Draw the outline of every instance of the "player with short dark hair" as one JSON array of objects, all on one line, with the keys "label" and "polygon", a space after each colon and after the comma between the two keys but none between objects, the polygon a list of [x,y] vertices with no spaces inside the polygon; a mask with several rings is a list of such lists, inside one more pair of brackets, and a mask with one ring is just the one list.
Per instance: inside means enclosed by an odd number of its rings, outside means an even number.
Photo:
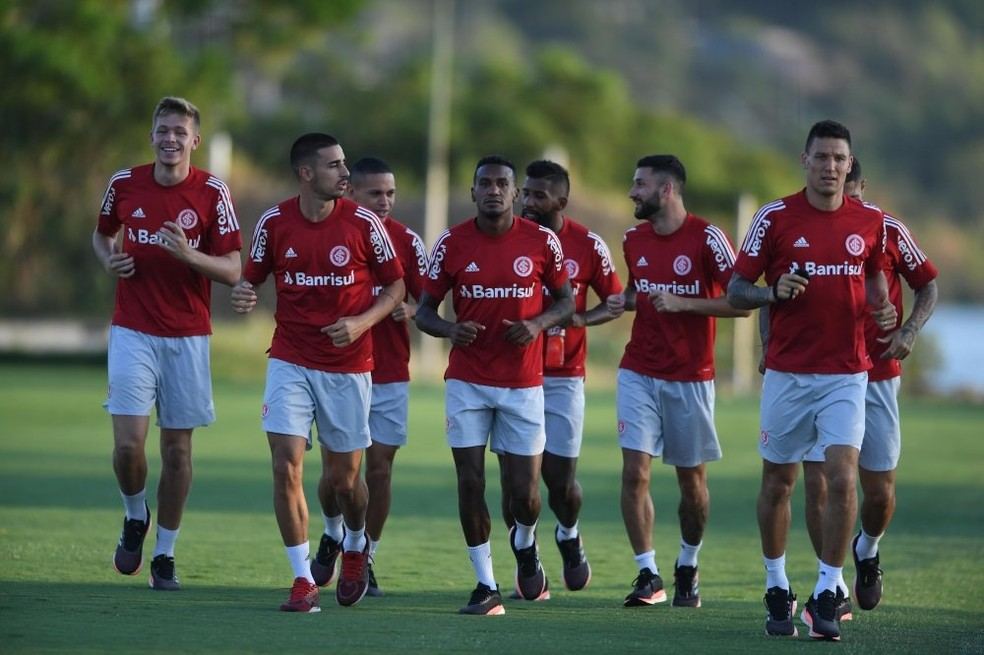
[{"label": "player with short dark hair", "polygon": [[[499,156],[481,158],[474,173],[472,193],[478,216],[446,230],[432,248],[429,273],[416,317],[418,328],[433,336],[450,339],[452,346],[445,378],[447,435],[457,472],[459,516],[478,584],[460,613],[490,616],[505,613],[492,568],[490,543],[491,521],[485,498],[485,451],[487,444],[500,456],[502,479],[515,523],[508,536],[517,561],[516,588],[523,598],[533,600],[547,597],[550,588],[539,559],[534,529],[540,512],[539,475],[544,442],[543,359],[542,332],[570,320],[574,307],[559,240],[552,231],[515,215],[512,210],[517,194],[514,165]],[[438,316],[438,306],[450,290],[456,318],[453,323]],[[544,287],[555,301],[547,310],[543,309]]]},{"label": "player with short dark hair", "polygon": [[[919,331],[932,314],[938,295],[936,279],[939,272],[919,247],[910,231],[900,219],[885,213],[886,238],[885,275],[888,283],[889,297],[899,316],[903,315],[902,279],[914,292],[914,304],[908,319],[897,329],[887,333],[880,330],[871,318],[865,321],[865,343],[874,366],[868,372],[865,402],[865,429],[859,456],[859,478],[863,495],[860,511],[861,529],[851,542],[856,571],[854,593],[859,606],[865,610],[874,609],[881,600],[882,582],[878,545],[893,516],[895,508],[895,474],[901,451],[901,433],[897,395],[900,387],[902,369],[900,361],[910,354]],[[806,525],[817,556],[821,560],[823,532],[822,519],[827,497],[827,486],[823,468],[824,455],[822,449],[814,448],[803,462],[806,503]],[[862,202],[866,184],[857,156],[846,179],[845,194]],[[842,578],[838,582],[843,599],[837,613],[843,621],[851,614],[848,588]]]},{"label": "player with short dark hair", "polygon": [[[835,121],[822,121],[811,127],[801,159],[807,186],[800,192],[766,204],[756,214],[741,247],[727,295],[733,306],[748,309],[769,305],[759,452],[763,459],[762,484],[758,501],[758,517],[766,573],[767,634],[794,637],[796,598],[785,572],[785,551],[790,519],[790,501],[800,462],[813,446],[824,448],[829,495],[823,518],[823,550],[819,577],[801,615],[813,638],[840,639],[836,610],[839,592],[837,586],[856,514],[856,470],[864,429],[864,395],[871,362],[864,345],[864,324],[869,313],[881,329],[893,328],[897,314],[889,301],[883,269],[885,230],[882,212],[844,195],[844,184],[852,163],[850,132]],[[756,286],[754,281],[764,274],[766,286]]]},{"label": "player with short dark hair", "polygon": [[631,336],[618,370],[617,387],[618,435],[623,457],[621,504],[623,519],[639,572],[623,604],[627,607],[649,606],[667,600],[653,545],[654,508],[650,488],[652,458],[661,456],[665,464],[674,466],[680,491],[679,518],[681,546],[674,568],[675,589],[673,606],[700,607],[698,558],[710,505],[705,463],[720,459],[721,452],[714,424],[714,361],[715,317],[746,317],[750,312],[731,308],[723,294],[734,264],[734,251],[724,231],[686,210],[682,196],[687,171],[674,155],[652,155],[639,159],[629,195],[640,223],[625,233],[622,250],[630,273],[625,293],[608,297],[609,311],[636,310]]},{"label": "player with short dark hair", "polygon": [[[349,197],[358,204],[371,210],[382,220],[403,268],[407,294],[391,314],[372,327],[373,363],[369,429],[372,443],[366,450],[366,481],[369,497],[366,515],[366,530],[369,541],[368,596],[383,596],[374,572],[375,556],[390,509],[392,469],[397,450],[407,443],[409,388],[410,335],[408,326],[416,311],[415,300],[419,299],[427,269],[427,254],[422,240],[415,232],[391,216],[397,195],[395,177],[390,167],[381,159],[366,156],[350,166]],[[333,578],[343,535],[343,519],[329,480],[324,477],[318,487],[325,527],[316,557],[311,560],[312,575],[316,583],[323,585]],[[374,295],[383,288],[377,284],[373,288]]]},{"label": "player with short dark hair", "polygon": [[151,408],[156,407],[161,443],[161,476],[158,488],[158,531],[151,564],[150,587],[161,590],[176,590],[181,587],[175,571],[174,548],[192,477],[191,444],[193,429],[214,422],[209,353],[211,281],[233,285],[240,275],[241,237],[235,211],[226,183],[191,164],[191,154],[201,143],[199,110],[184,98],[164,97],[154,109],[150,138],[156,155],[153,163],[120,171],[111,178],[92,239],[94,253],[110,275],[118,278],[108,353],[109,393],[104,405],[112,417],[114,439],[113,464],[125,506],[123,530],[114,555],[114,566],[121,574],[136,575],[142,567],[142,545],[152,523],[146,492],[147,464],[145,450]]},{"label": "player with short dark hair", "polygon": [[[550,229],[557,235],[564,253],[564,266],[571,284],[576,310],[568,324],[548,329],[544,341],[544,376],[543,380],[546,440],[540,472],[548,490],[548,502],[558,521],[553,534],[563,561],[562,573],[565,587],[572,591],[583,589],[591,580],[591,568],[584,551],[578,521],[582,500],[582,489],[576,478],[576,467],[583,437],[585,364],[587,348],[587,326],[603,324],[617,317],[608,310],[606,298],[623,290],[607,246],[602,238],[565,214],[570,192],[569,174],[559,163],[539,159],[528,165],[522,189],[523,217]],[[511,498],[505,492],[502,497],[503,517],[510,528],[514,522],[510,510]],[[589,310],[587,306],[587,295],[590,287],[602,301]]]},{"label": "player with short dark hair", "polygon": [[251,312],[258,299],[254,288],[273,276],[277,295],[276,326],[270,351],[262,415],[273,463],[275,513],[294,577],[290,597],[279,609],[291,612],[320,612],[319,595],[309,560],[308,511],[302,483],[304,452],[312,447],[311,426],[316,424],[322,455],[322,480],[328,480],[344,519],[340,576],[336,589],[336,601],[346,607],[361,601],[368,589],[369,542],[365,534],[367,488],[360,471],[363,450],[371,444],[368,421],[373,353],[370,329],[394,310],[405,296],[404,272],[383,224],[377,215],[344,197],[350,179],[342,148],[331,135],[312,133],[299,137],[291,149],[291,164],[299,183],[299,196],[283,201],[263,214],[255,227],[243,279],[232,290],[232,306],[239,313]]}]

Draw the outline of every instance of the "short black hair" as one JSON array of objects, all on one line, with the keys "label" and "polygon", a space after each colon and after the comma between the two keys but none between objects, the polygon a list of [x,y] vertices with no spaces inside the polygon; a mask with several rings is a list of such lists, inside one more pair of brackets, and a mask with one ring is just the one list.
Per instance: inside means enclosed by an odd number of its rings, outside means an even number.
[{"label": "short black hair", "polygon": [[650,168],[655,172],[668,174],[674,178],[682,189],[686,183],[686,171],[684,166],[680,160],[674,155],[650,155],[640,158],[636,165],[637,169],[646,167]]},{"label": "short black hair", "polygon": [[816,123],[811,127],[806,140],[804,152],[809,152],[812,142],[816,139],[821,138],[840,139],[846,141],[849,147],[851,144],[851,137],[850,132],[847,127],[840,123],[832,120],[824,120]]},{"label": "short black hair", "polygon": [[859,160],[855,155],[853,162],[851,171],[847,174],[845,182],[848,183],[855,183],[861,180],[862,176],[862,168]]},{"label": "short black hair", "polygon": [[301,166],[309,162],[312,158],[316,156],[318,151],[323,148],[339,145],[338,141],[333,136],[322,133],[307,133],[297,138],[293,144],[290,151],[290,165],[297,175]]},{"label": "short black hair", "polygon": [[473,176],[473,184],[477,177],[477,171],[482,167],[488,165],[497,165],[506,167],[511,171],[515,181],[515,167],[511,161],[499,155],[487,155],[478,161],[475,168],[475,173]]},{"label": "short black hair", "polygon": [[561,165],[555,162],[547,160],[537,160],[530,163],[526,168],[525,173],[528,178],[533,179],[546,179],[552,184],[560,184],[565,194],[570,192],[570,180],[568,171]]},{"label": "short black hair", "polygon": [[393,173],[392,169],[389,166],[384,160],[374,157],[363,157],[350,166],[349,165],[350,178],[360,178],[369,175]]}]

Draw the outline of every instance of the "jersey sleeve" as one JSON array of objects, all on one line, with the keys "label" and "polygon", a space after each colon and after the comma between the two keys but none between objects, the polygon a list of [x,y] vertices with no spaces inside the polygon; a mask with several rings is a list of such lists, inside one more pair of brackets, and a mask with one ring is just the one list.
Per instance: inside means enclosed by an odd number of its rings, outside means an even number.
[{"label": "jersey sleeve", "polygon": [[705,229],[705,237],[703,253],[705,261],[706,270],[710,271],[713,278],[722,290],[726,290],[734,271],[736,257],[731,243],[726,234],[719,228],[713,225],[708,225]]},{"label": "jersey sleeve", "polygon": [[917,290],[923,287],[938,276],[938,270],[922,251],[911,233],[903,223],[886,214],[887,237],[890,245],[898,254],[894,267],[896,272],[905,279],[908,286],[912,289]]},{"label": "jersey sleeve", "polygon": [[775,219],[768,215],[781,206],[781,200],[763,206],[757,211],[745,236],[733,267],[735,273],[747,280],[754,282],[765,272],[766,266],[770,258],[771,246],[770,229]]},{"label": "jersey sleeve", "polygon": [[626,231],[623,236],[622,245],[623,258],[626,263],[627,271],[627,279],[625,289],[629,291],[635,291],[635,281],[633,273],[633,269],[630,258],[629,249],[629,231]]},{"label": "jersey sleeve", "polygon": [[428,256],[422,238],[412,230],[407,227],[406,231],[407,241],[403,259],[404,277],[408,293],[417,300],[421,297],[428,270]]},{"label": "jersey sleeve", "polygon": [[564,264],[564,257],[562,247],[556,234],[546,228],[542,228],[542,233],[545,239],[544,247],[546,256],[542,283],[549,290],[556,290],[563,286],[568,280],[568,276]]},{"label": "jersey sleeve", "polygon": [[592,244],[593,274],[589,284],[601,300],[605,300],[608,296],[621,293],[622,285],[614,266],[611,254],[607,245],[601,237],[593,233],[589,233]]},{"label": "jersey sleeve", "polygon": [[234,205],[227,184],[213,177],[206,183],[217,191],[213,209],[214,216],[209,231],[209,238],[212,255],[223,255],[242,249],[242,237]]},{"label": "jersey sleeve", "polygon": [[865,269],[866,277],[873,277],[885,269],[887,239],[886,224],[884,215],[878,210],[882,220],[880,222],[878,228],[875,246],[865,261]]},{"label": "jersey sleeve", "polygon": [[446,267],[446,261],[450,231],[447,230],[440,235],[433,248],[429,257],[428,272],[423,285],[423,291],[439,302],[442,300],[453,284],[453,279]]},{"label": "jersey sleeve", "polygon": [[118,233],[123,224],[118,215],[117,208],[118,186],[124,180],[129,179],[132,172],[128,169],[115,173],[110,179],[103,198],[97,224],[97,231],[104,236],[113,237]]},{"label": "jersey sleeve", "polygon": [[365,236],[368,243],[370,255],[368,259],[369,266],[375,278],[381,285],[386,286],[404,277],[404,270],[402,265],[387,231],[381,220],[375,215],[360,207],[360,211],[364,211],[371,216],[365,223]]},{"label": "jersey sleeve", "polygon": [[257,285],[265,281],[267,277],[273,269],[273,255],[275,251],[273,241],[272,220],[280,214],[278,207],[274,207],[263,214],[255,226],[245,267],[243,273],[243,277],[252,284]]}]

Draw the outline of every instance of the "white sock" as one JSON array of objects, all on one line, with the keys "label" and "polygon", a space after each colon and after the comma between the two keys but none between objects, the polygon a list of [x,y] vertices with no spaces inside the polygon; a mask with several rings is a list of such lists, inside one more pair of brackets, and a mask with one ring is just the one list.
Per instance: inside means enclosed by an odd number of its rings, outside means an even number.
[{"label": "white sock", "polygon": [[498,588],[495,581],[493,570],[490,543],[486,542],[474,547],[467,547],[468,555],[476,575],[478,582],[485,585],[494,590]]},{"label": "white sock", "polygon": [[169,557],[174,557],[175,542],[179,533],[179,529],[171,530],[164,528],[158,524],[155,547],[153,553],[153,557],[163,554]]},{"label": "white sock", "polygon": [[293,573],[294,578],[304,578],[313,584],[314,582],[310,572],[309,551],[309,542],[306,541],[294,546],[285,546],[285,550],[289,560]]},{"label": "white sock", "polygon": [[856,547],[854,550],[860,560],[869,559],[875,557],[878,552],[878,543],[882,535],[874,536],[869,535],[862,529],[859,534]]},{"label": "white sock", "polygon": [[836,593],[838,582],[842,577],[842,567],[833,567],[821,561],[819,568],[819,573],[817,582],[813,594],[814,598],[818,598],[820,594],[826,591],[830,591]]},{"label": "white sock", "polygon": [[328,516],[322,512],[322,515],[324,523],[324,534],[326,534],[335,541],[340,543],[342,540],[344,535],[343,528],[343,518],[341,514],[334,516]]},{"label": "white sock", "polygon": [[366,546],[365,527],[355,530],[346,525],[345,528],[345,535],[343,541],[343,550],[349,552],[362,552]]},{"label": "white sock", "polygon": [[[837,588],[841,591],[843,597],[848,598],[850,597],[850,593],[842,574],[842,572],[839,578],[836,583]],[[818,565],[818,575],[820,574],[821,568],[823,565],[822,560],[817,559]]]},{"label": "white sock", "polygon": [[689,544],[681,539],[681,548],[677,563],[678,566],[687,566],[696,567],[698,563],[698,554],[702,545],[702,541],[696,545]]},{"label": "white sock", "polygon": [[763,560],[767,574],[766,585],[766,590],[775,587],[779,587],[783,589],[789,590],[790,586],[785,569],[785,553],[777,558],[771,559],[763,556]]},{"label": "white sock", "polygon": [[377,549],[379,545],[379,540],[372,540],[370,537],[369,542],[369,551],[370,559],[374,559],[375,554]]},{"label": "white sock", "polygon": [[146,500],[146,488],[133,495],[127,495],[122,492],[120,492],[125,508],[126,518],[140,520],[145,522],[148,518]]},{"label": "white sock", "polygon": [[536,523],[529,526],[522,524],[517,521],[515,524],[515,532],[513,544],[517,550],[528,548],[534,544]]},{"label": "white sock", "polygon": [[644,553],[635,555],[634,558],[640,570],[647,568],[652,572],[658,576],[659,572],[655,559],[655,550],[651,550]]},{"label": "white sock", "polygon": [[576,520],[574,525],[568,528],[559,523],[557,524],[555,536],[558,541],[565,541],[577,538],[579,534],[578,523]]}]

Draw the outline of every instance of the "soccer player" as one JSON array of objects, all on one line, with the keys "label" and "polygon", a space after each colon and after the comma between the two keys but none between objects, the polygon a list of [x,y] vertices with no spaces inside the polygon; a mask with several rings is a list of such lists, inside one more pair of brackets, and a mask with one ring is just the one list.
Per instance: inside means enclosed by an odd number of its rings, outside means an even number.
[{"label": "soccer player", "polygon": [[[390,508],[392,467],[397,450],[407,443],[410,343],[409,323],[415,314],[416,306],[413,301],[419,299],[427,269],[427,254],[422,240],[415,232],[391,216],[396,197],[395,175],[382,159],[362,158],[350,167],[349,196],[355,202],[371,210],[382,220],[405,273],[404,281],[409,297],[404,297],[393,312],[372,328],[373,362],[369,431],[372,443],[366,450],[366,480],[369,496],[366,518],[366,530],[369,541],[368,596],[382,596],[373,571],[375,555]],[[316,556],[311,562],[312,576],[317,584],[323,585],[332,579],[343,536],[343,519],[329,480],[323,478],[318,488],[326,527]],[[372,293],[378,293],[382,287],[376,284]]]},{"label": "soccer player", "polygon": [[135,576],[142,567],[143,543],[152,521],[146,494],[147,463],[145,449],[151,409],[156,406],[162,465],[157,495],[158,527],[150,574],[151,589],[176,590],[181,587],[175,571],[174,549],[192,477],[191,444],[193,429],[214,422],[209,353],[211,281],[233,285],[240,276],[241,234],[229,191],[224,182],[191,164],[191,154],[201,143],[199,110],[184,98],[164,97],[153,111],[151,138],[155,162],[117,172],[111,177],[91,243],[95,254],[108,273],[118,279],[108,352],[109,393],[105,406],[112,418],[114,441],[113,464],[125,508],[124,526],[112,561],[118,573]]},{"label": "soccer player", "polygon": [[[546,440],[540,472],[548,490],[548,502],[558,521],[554,531],[555,540],[563,561],[562,573],[565,587],[573,592],[582,589],[591,581],[591,567],[585,555],[578,527],[578,518],[582,502],[582,490],[576,478],[576,467],[583,437],[585,364],[587,343],[586,326],[603,324],[617,317],[608,310],[606,299],[611,295],[621,293],[622,287],[607,246],[603,239],[563,213],[568,203],[570,184],[568,172],[556,162],[540,160],[528,165],[522,190],[523,216],[552,230],[558,237],[565,256],[564,265],[570,281],[575,304],[575,312],[567,325],[550,328],[546,334],[543,384]],[[510,510],[511,499],[504,493],[502,499],[503,517],[510,528],[514,523]],[[588,288],[594,290],[602,302],[587,310]]]},{"label": "soccer player", "polygon": [[[901,381],[901,360],[910,354],[919,332],[934,310],[938,294],[936,279],[939,272],[918,246],[908,229],[899,219],[885,213],[886,245],[884,273],[888,283],[889,297],[899,316],[903,315],[902,279],[914,292],[914,304],[909,317],[898,329],[883,334],[869,317],[865,322],[865,343],[874,366],[869,370],[866,390],[864,435],[859,456],[859,477],[863,494],[860,512],[861,529],[852,542],[852,554],[856,569],[854,592],[859,606],[865,610],[875,609],[881,598],[882,584],[878,547],[879,540],[887,528],[895,511],[895,473],[901,452],[901,434],[897,397]],[[823,471],[824,451],[814,448],[803,463],[806,498],[806,522],[811,541],[819,559],[822,552],[822,515],[826,504],[827,486]],[[866,181],[862,176],[860,163],[855,156],[851,171],[846,177],[845,194],[862,202]],[[851,609],[847,587],[842,578],[838,583],[842,598],[838,613],[844,621]]]},{"label": "soccer player", "polygon": [[682,196],[686,182],[685,166],[674,155],[650,155],[638,160],[629,196],[635,205],[634,217],[643,222],[625,232],[623,251],[630,275],[625,293],[608,297],[610,311],[635,310],[632,332],[617,374],[617,407],[619,440],[623,457],[621,511],[639,573],[623,603],[627,607],[647,606],[666,601],[666,594],[656,561],[652,540],[654,508],[649,489],[652,458],[662,456],[664,464],[674,465],[680,491],[679,518],[682,544],[674,568],[674,607],[700,607],[698,557],[709,509],[706,463],[722,457],[714,423],[714,363],[715,317],[743,317],[750,313],[732,308],[723,294],[734,264],[734,250],[722,230],[686,210]]},{"label": "soccer player", "polygon": [[[264,212],[255,228],[243,279],[233,288],[232,305],[238,313],[250,312],[258,299],[254,288],[273,275],[277,294],[276,326],[270,351],[262,414],[273,461],[274,509],[294,578],[291,594],[280,610],[295,612],[320,612],[318,589],[309,564],[308,511],[302,483],[303,455],[311,446],[311,426],[316,423],[322,455],[322,479],[329,480],[345,524],[336,601],[346,607],[362,600],[368,588],[369,545],[365,533],[367,488],[360,474],[362,451],[371,444],[368,421],[373,354],[370,328],[392,313],[405,296],[403,270],[383,223],[375,214],[344,197],[349,178],[343,151],[334,136],[311,132],[298,138],[291,147],[290,162],[299,183],[299,194]],[[382,288],[374,295],[374,284]]]},{"label": "soccer player", "polygon": [[[790,501],[800,461],[818,443],[825,453],[824,472],[829,484],[828,502],[823,515],[823,549],[819,577],[801,616],[813,638],[840,639],[840,628],[836,616],[837,586],[856,514],[856,469],[864,428],[864,397],[870,360],[864,346],[864,323],[869,312],[880,329],[894,328],[896,317],[882,270],[885,236],[883,213],[844,195],[844,183],[852,164],[850,132],[835,121],[820,121],[810,128],[801,160],[807,182],[803,191],[766,204],[758,211],[742,244],[727,297],[735,307],[749,309],[769,305],[769,324],[762,395],[759,451],[764,463],[757,510],[766,573],[766,632],[774,636],[796,636],[793,618],[797,601],[785,572],[785,551],[790,519]],[[766,286],[756,286],[754,281],[764,274]]]},{"label": "soccer player", "polygon": [[[535,531],[540,510],[539,475],[544,444],[543,349],[542,332],[570,320],[575,309],[558,239],[552,231],[513,214],[513,204],[518,195],[513,164],[503,158],[489,155],[477,163],[471,190],[478,216],[444,231],[432,249],[429,272],[416,317],[418,328],[431,335],[449,339],[452,344],[446,376],[446,426],[457,474],[459,517],[478,584],[460,613],[492,616],[505,612],[494,576],[489,539],[492,525],[485,497],[485,447],[491,439],[491,450],[501,456],[501,478],[515,524],[509,532],[510,545],[517,560],[516,587],[522,597],[531,600],[548,597],[548,582],[539,560]],[[451,290],[456,322],[441,318],[436,311],[447,292]],[[554,302],[544,311],[543,288],[547,289]]]}]

